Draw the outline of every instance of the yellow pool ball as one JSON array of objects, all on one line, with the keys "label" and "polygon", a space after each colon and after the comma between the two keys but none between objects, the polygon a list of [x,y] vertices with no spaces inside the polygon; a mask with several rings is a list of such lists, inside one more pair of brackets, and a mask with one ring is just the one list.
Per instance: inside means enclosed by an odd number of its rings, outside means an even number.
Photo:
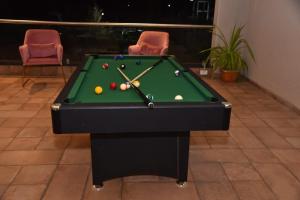
[{"label": "yellow pool ball", "polygon": [[139,87],[140,86],[140,82],[137,80],[136,79],[133,83],[133,84],[135,87]]},{"label": "yellow pool ball", "polygon": [[98,86],[96,87],[95,88],[95,93],[97,94],[101,94],[103,91],[102,87]]}]

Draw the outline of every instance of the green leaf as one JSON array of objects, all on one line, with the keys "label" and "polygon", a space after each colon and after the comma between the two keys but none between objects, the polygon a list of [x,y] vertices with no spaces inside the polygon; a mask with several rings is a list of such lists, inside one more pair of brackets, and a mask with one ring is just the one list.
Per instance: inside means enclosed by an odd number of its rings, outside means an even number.
[{"label": "green leaf", "polygon": [[254,54],[248,43],[242,36],[242,30],[244,29],[244,25],[240,27],[234,26],[229,41],[227,41],[225,36],[223,32],[222,32],[218,26],[214,26],[213,33],[223,44],[203,50],[199,53],[209,53],[208,57],[206,58],[206,62],[210,62],[211,65],[214,71],[218,69],[231,70],[236,70],[240,71],[248,68],[248,66],[241,54],[241,49],[245,48],[255,62]]}]

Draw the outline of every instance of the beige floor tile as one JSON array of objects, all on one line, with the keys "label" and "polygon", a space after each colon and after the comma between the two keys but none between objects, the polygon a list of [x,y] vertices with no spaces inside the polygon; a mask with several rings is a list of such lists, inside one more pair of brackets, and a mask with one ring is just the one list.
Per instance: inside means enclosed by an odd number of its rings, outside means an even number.
[{"label": "beige floor tile", "polygon": [[259,117],[263,119],[270,118],[296,118],[300,116],[296,113],[291,111],[266,111],[262,112],[258,111],[254,113]]},{"label": "beige floor tile", "polygon": [[36,151],[30,150],[32,151],[6,151],[0,152],[0,165],[32,165],[53,164],[57,164],[59,161],[62,155],[62,151],[55,150],[49,151]]},{"label": "beige floor tile", "polygon": [[300,128],[300,116],[296,117],[298,118],[290,119],[288,120],[289,122],[290,123],[294,126],[292,127]]},{"label": "beige floor tile", "polygon": [[227,176],[230,181],[252,181],[261,180],[260,176],[259,175],[256,171],[251,165],[252,164],[244,163],[222,163],[223,167]]},{"label": "beige floor tile", "polygon": [[11,183],[17,174],[19,172],[20,168],[19,166],[0,166],[0,185],[7,185]]},{"label": "beige floor tile", "polygon": [[265,181],[275,194],[278,198],[280,200],[299,200],[300,198],[300,184],[297,180],[286,168],[279,164],[255,164],[255,167],[261,175]]},{"label": "beige floor tile", "polygon": [[240,119],[236,118],[231,118],[230,121],[230,128],[245,128],[245,126]]},{"label": "beige floor tile", "polygon": [[42,109],[38,111],[38,113],[33,117],[38,118],[50,118],[51,116],[51,114],[50,105],[49,108],[45,109]]},{"label": "beige floor tile", "polygon": [[3,122],[1,126],[1,127],[8,128],[18,128],[23,127],[29,122],[30,118],[9,118]]},{"label": "beige floor tile", "polygon": [[47,128],[23,128],[21,132],[16,136],[18,137],[22,137],[26,138],[37,137],[42,137],[47,133],[45,132],[49,129]]},{"label": "beige floor tile", "polygon": [[248,128],[231,128],[229,131],[230,134],[241,148],[245,149],[246,148],[265,148],[265,147],[261,141],[254,135],[252,133]]},{"label": "beige floor tile", "polygon": [[9,96],[5,96],[1,93],[0,99],[0,103],[4,103],[8,101],[7,100],[9,99]]},{"label": "beige floor tile", "polygon": [[227,90],[234,95],[242,95],[246,93],[240,88],[236,85],[229,83],[228,84],[226,83],[228,85]]},{"label": "beige floor tile", "polygon": [[300,148],[300,137],[286,137],[285,139],[295,148]]},{"label": "beige floor tile", "polygon": [[12,142],[13,138],[0,138],[0,151],[3,150]]},{"label": "beige floor tile", "polygon": [[210,148],[210,147],[205,137],[191,137],[190,140],[190,146],[191,144],[190,148]]},{"label": "beige floor tile", "polygon": [[15,138],[9,145],[6,149],[7,150],[34,150],[40,142],[41,138]]},{"label": "beige floor tile", "polygon": [[17,110],[19,111],[0,111],[0,116],[6,118],[32,118],[35,114],[36,116],[37,111],[23,111]]},{"label": "beige floor tile", "polygon": [[47,98],[37,97],[30,97],[28,101],[26,102],[29,103],[47,103],[49,99],[50,98],[45,97]]},{"label": "beige floor tile", "polygon": [[259,127],[268,127],[268,125],[262,120],[257,117],[254,117],[250,118],[242,118],[240,119],[245,126],[249,128],[254,127],[254,128]]},{"label": "beige floor tile", "polygon": [[0,126],[0,138],[14,138],[21,130],[21,128],[1,128]]},{"label": "beige floor tile", "polygon": [[287,128],[294,127],[291,125],[293,124],[289,122],[288,119],[272,118],[265,118],[267,119],[263,119],[268,125],[276,129],[277,128]]},{"label": "beige floor tile", "polygon": [[282,136],[287,137],[291,137],[295,136],[296,137],[300,137],[300,129],[296,128],[277,128],[273,130],[277,131],[275,132]]},{"label": "beige floor tile", "polygon": [[26,95],[28,96],[24,95],[20,97],[19,97],[14,96],[17,94],[15,92],[11,94],[10,98],[6,101],[7,103],[16,104],[22,104],[27,103],[29,99],[28,95]]},{"label": "beige floor tile", "polygon": [[23,105],[20,103],[13,103],[15,104],[11,103],[8,103],[4,104],[0,104],[0,110],[7,111],[17,110]]},{"label": "beige floor tile", "polygon": [[216,163],[194,163],[190,164],[190,168],[193,176],[194,181],[213,182],[219,182],[226,181],[227,179],[227,178],[222,167],[220,163],[214,162]]},{"label": "beige floor tile", "polygon": [[89,164],[91,161],[91,150],[88,148],[84,149],[66,149],[60,162],[60,164]]},{"label": "beige floor tile", "polygon": [[26,125],[26,127],[37,128],[48,128],[52,126],[52,123],[51,118],[32,118],[30,122]]},{"label": "beige floor tile", "polygon": [[199,137],[207,136],[208,137],[228,137],[229,134],[228,131],[193,131],[192,134],[192,136]]},{"label": "beige floor tile", "polygon": [[107,181],[105,181],[104,186],[103,188],[98,191],[97,190],[93,188],[92,179],[92,177],[90,173],[89,179],[86,185],[86,189],[85,190],[83,199],[86,200],[97,200],[101,199],[108,200],[120,200],[122,199],[121,195],[122,187],[122,179],[115,179]]},{"label": "beige floor tile", "polygon": [[7,118],[1,118],[0,116],[0,127],[1,125],[6,119]]},{"label": "beige floor tile", "polygon": [[5,192],[8,186],[6,185],[0,185],[0,199]]},{"label": "beige floor tile", "polygon": [[206,137],[207,139],[208,144],[213,148],[238,148],[238,146],[236,142],[231,138],[233,137],[228,136],[226,137]]},{"label": "beige floor tile", "polygon": [[300,163],[287,163],[289,164],[284,164],[290,171],[298,180],[300,183]]},{"label": "beige floor tile", "polygon": [[236,106],[232,108],[232,110],[233,114],[237,116],[240,119],[252,118],[256,118],[256,116],[250,109],[245,106]]},{"label": "beige floor tile", "polygon": [[67,148],[90,148],[90,134],[73,134],[71,138],[71,140]]},{"label": "beige floor tile", "polygon": [[273,193],[263,181],[236,181],[232,182],[234,188],[238,195],[240,199],[241,200],[277,200],[276,196]]},{"label": "beige floor tile", "polygon": [[292,148],[292,146],[283,138],[276,133],[273,129],[269,128],[250,128],[251,132],[264,143],[267,147],[272,148]]},{"label": "beige floor tile", "polygon": [[55,136],[45,137],[43,138],[37,147],[37,149],[51,150],[52,149],[65,149],[69,143],[71,139],[71,136],[67,135],[53,135]]},{"label": "beige floor tile", "polygon": [[123,190],[122,199],[127,200],[142,200],[140,199],[147,200],[159,199],[178,200],[186,199],[193,200],[199,200],[194,184],[192,182],[188,182],[186,186],[184,188],[180,188],[175,184],[177,183],[163,183],[159,182],[161,183],[124,183],[123,188]]},{"label": "beige floor tile", "polygon": [[240,163],[244,163],[248,162],[248,160],[241,150],[235,149],[191,149],[190,152],[190,162],[191,164],[205,162],[227,162]]},{"label": "beige floor tile", "polygon": [[28,103],[23,104],[20,109],[21,110],[37,110],[39,111],[44,105],[45,104],[37,103],[30,103],[26,102]]},{"label": "beige floor tile", "polygon": [[262,163],[278,163],[280,162],[276,156],[269,150],[265,149],[244,149],[243,151],[251,162]]},{"label": "beige floor tile", "polygon": [[80,200],[82,197],[84,190],[85,184],[87,180],[90,166],[88,165],[59,165],[53,177],[45,194],[44,199],[44,200],[53,199],[76,200],[76,199]]},{"label": "beige floor tile", "polygon": [[13,182],[13,184],[23,185],[32,184],[47,184],[53,174],[55,169],[56,169],[56,165],[30,165],[28,166],[23,166],[22,168],[16,177]]},{"label": "beige floor tile", "polygon": [[271,150],[274,155],[278,157],[281,161],[281,162],[286,163],[300,163],[300,150],[288,149],[273,149]]},{"label": "beige floor tile", "polygon": [[248,106],[251,105],[255,105],[259,104],[259,100],[258,102],[257,98],[253,97],[251,98],[247,98],[243,97],[238,100],[243,104]]},{"label": "beige floor tile", "polygon": [[44,191],[46,187],[46,185],[11,185],[13,186],[9,186],[2,198],[4,200],[40,200]]},{"label": "beige floor tile", "polygon": [[238,200],[238,197],[236,193],[229,182],[198,182],[200,183],[195,183],[197,187],[198,192],[201,200]]}]

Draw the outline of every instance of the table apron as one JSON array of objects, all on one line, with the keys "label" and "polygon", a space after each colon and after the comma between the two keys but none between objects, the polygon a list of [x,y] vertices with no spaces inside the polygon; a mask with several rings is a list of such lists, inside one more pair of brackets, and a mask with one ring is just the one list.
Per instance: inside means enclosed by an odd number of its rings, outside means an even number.
[{"label": "table apron", "polygon": [[209,107],[193,108],[180,108],[174,109],[170,108],[158,109],[159,108],[151,109],[146,108],[144,109],[63,109],[56,111],[52,111],[52,121],[54,133],[72,133],[76,132],[101,133],[113,133],[136,132],[166,132],[198,130],[227,130],[229,126],[231,109],[227,109],[220,106],[207,106]]}]

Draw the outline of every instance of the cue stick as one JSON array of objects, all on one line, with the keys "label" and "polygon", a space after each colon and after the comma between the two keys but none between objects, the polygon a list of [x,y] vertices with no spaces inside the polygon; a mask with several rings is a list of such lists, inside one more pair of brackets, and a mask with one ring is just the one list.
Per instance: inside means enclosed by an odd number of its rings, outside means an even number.
[{"label": "cue stick", "polygon": [[150,67],[149,67],[133,79],[130,81],[133,82],[136,80],[137,80],[152,69],[163,61],[163,57],[161,57],[161,58]]},{"label": "cue stick", "polygon": [[138,88],[131,83],[129,78],[127,77],[125,73],[123,73],[121,69],[117,68],[121,75],[128,81],[132,88],[134,88],[134,89],[139,96],[143,99],[145,104],[150,108],[153,108],[154,106],[153,102],[147,98],[143,92]]}]

